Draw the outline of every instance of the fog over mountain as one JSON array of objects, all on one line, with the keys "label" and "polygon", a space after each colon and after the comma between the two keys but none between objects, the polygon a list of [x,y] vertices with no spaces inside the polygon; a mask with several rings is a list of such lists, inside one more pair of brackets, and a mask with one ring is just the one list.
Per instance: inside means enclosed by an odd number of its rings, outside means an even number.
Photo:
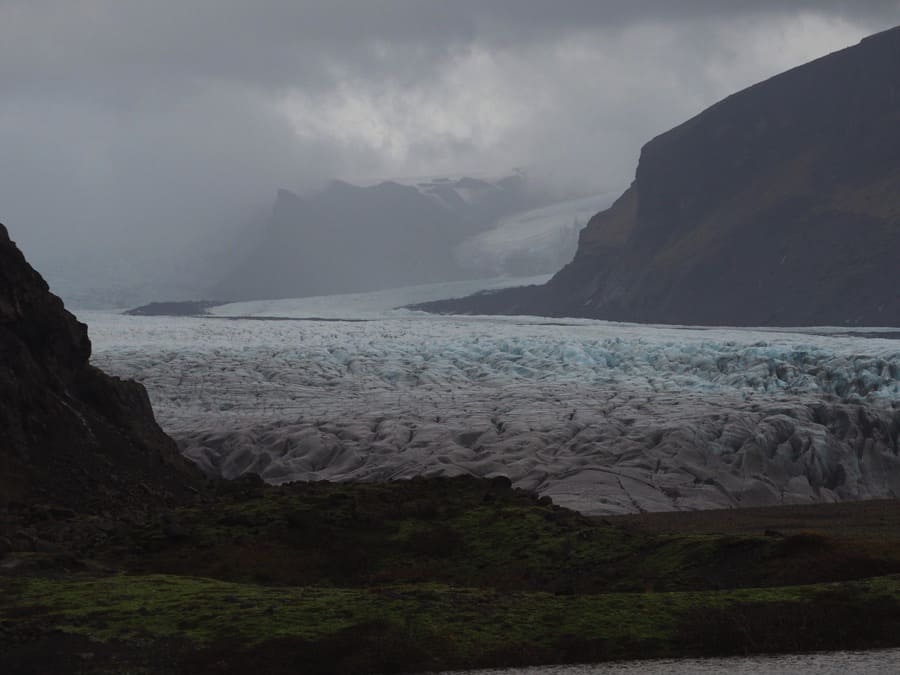
[{"label": "fog over mountain", "polygon": [[[246,252],[211,290],[213,297],[233,299],[289,298],[363,291],[470,278],[480,270],[467,268],[459,259],[457,248],[481,234],[504,216],[525,212],[547,198],[520,173],[491,181],[468,178],[421,181],[409,186],[388,180],[369,187],[333,180],[326,188],[302,198],[289,190],[279,189],[270,217],[248,239]],[[523,274],[553,272],[558,266],[543,270],[536,259]],[[552,238],[542,248],[563,250]],[[563,262],[569,262],[575,249],[571,249]]]},{"label": "fog over mountain", "polygon": [[71,298],[102,288],[110,305],[136,294],[185,295],[210,287],[238,257],[249,226],[267,217],[275,190],[283,187],[303,196],[337,178],[367,184],[398,177],[451,175],[501,176],[518,167],[559,195],[608,193],[631,180],[640,144],[729,93],[897,23],[900,7],[898,1],[668,2],[496,0],[425,3],[406,0],[311,2],[138,2],[103,0],[2,0],[0,8],[0,202],[0,217],[56,290]]}]

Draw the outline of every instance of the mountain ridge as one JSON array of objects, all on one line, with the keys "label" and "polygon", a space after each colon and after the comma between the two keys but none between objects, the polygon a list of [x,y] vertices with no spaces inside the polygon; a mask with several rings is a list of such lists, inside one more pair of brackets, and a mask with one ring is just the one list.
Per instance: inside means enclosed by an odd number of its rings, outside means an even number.
[{"label": "mountain ridge", "polygon": [[900,27],[866,38],[860,43],[780,74],[727,97],[692,118],[651,140],[643,147],[634,182],[611,208],[595,215],[581,233],[575,259],[544,286],[517,289],[418,306],[427,311],[571,316],[654,323],[726,325],[900,325],[900,300],[896,292],[900,236]]},{"label": "mountain ridge", "polygon": [[212,296],[240,300],[289,298],[355,292],[471,278],[473,273],[457,260],[454,251],[464,240],[490,228],[506,215],[528,210],[546,202],[548,197],[528,184],[524,175],[517,174],[493,181],[470,178],[421,180],[412,185],[390,180],[362,186],[335,179],[319,192],[301,196],[284,188],[278,190],[272,211],[240,265],[225,271],[220,282],[208,291]]}]

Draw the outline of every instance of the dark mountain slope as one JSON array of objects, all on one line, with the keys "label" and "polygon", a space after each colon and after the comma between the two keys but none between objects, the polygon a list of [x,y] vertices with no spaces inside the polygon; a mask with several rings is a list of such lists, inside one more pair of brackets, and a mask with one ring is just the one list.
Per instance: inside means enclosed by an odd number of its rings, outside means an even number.
[{"label": "dark mountain slope", "polygon": [[176,445],[157,427],[145,389],[139,384],[108,376],[89,364],[91,346],[85,326],[64,308],[62,301],[50,292],[44,279],[30,266],[0,224],[0,507],[18,503],[48,502],[83,511],[115,509],[117,505],[161,504],[182,498],[190,492],[188,485],[197,481],[197,473],[179,454]]},{"label": "dark mountain slope", "polygon": [[544,286],[501,292],[423,306],[430,311],[567,315],[631,321],[723,325],[900,325],[900,31],[899,27],[741,91],[648,143],[643,149],[633,185],[611,208],[595,216],[581,234],[576,258]]}]

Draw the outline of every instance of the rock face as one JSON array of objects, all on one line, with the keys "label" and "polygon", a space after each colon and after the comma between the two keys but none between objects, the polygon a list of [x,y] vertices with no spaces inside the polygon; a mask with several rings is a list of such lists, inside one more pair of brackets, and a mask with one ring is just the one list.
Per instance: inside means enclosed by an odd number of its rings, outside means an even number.
[{"label": "rock face", "polygon": [[24,503],[54,503],[87,512],[114,509],[117,504],[162,503],[186,496],[198,474],[181,456],[176,446],[156,424],[146,391],[140,384],[111,377],[89,364],[91,349],[86,327],[64,308],[62,301],[50,292],[44,279],[31,267],[0,224],[0,507]]},{"label": "rock face", "polygon": [[595,216],[581,234],[576,258],[544,286],[518,289],[427,305],[428,311],[578,316],[626,321],[718,325],[900,325],[900,38],[899,27],[734,94],[690,120],[651,141],[643,148],[634,183],[611,208]]}]

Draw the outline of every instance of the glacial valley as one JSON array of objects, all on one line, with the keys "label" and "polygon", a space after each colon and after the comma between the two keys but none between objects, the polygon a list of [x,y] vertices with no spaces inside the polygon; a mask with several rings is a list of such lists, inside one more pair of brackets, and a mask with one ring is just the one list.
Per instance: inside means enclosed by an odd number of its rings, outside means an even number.
[{"label": "glacial valley", "polygon": [[444,475],[508,475],[514,484],[550,496],[556,503],[594,515],[865,499],[900,496],[900,342],[891,330],[690,328],[527,317],[441,317],[392,308],[464,289],[437,285],[366,294],[230,304],[215,308],[209,317],[131,317],[99,312],[81,314],[90,327],[95,364],[112,374],[135,379],[146,385],[160,424],[206,473],[231,478],[250,471],[275,484],[298,480],[381,480]]}]

